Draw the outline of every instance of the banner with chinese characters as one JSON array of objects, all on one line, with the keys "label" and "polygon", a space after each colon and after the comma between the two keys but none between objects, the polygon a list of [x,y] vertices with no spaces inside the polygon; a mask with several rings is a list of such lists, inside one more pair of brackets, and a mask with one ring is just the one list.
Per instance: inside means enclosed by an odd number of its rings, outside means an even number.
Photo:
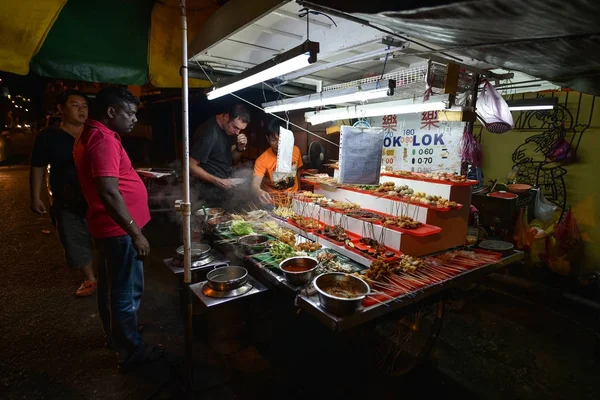
[{"label": "banner with chinese characters", "polygon": [[465,122],[456,122],[438,121],[438,111],[385,116],[371,118],[371,127],[382,127],[384,131],[384,141],[382,167],[387,171],[396,170],[404,170],[414,172],[460,172],[461,163],[460,152],[460,143],[465,125]]}]

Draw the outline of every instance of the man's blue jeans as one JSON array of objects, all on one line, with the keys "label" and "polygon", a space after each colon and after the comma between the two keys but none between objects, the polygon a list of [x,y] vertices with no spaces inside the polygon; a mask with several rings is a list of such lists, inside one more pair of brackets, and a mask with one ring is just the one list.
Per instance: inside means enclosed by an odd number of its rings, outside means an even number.
[{"label": "man's blue jeans", "polygon": [[106,239],[96,239],[96,244],[99,254],[97,297],[99,314],[105,334],[119,354],[119,361],[127,363],[134,360],[142,351],[142,339],[138,330],[137,315],[144,289],[143,262],[136,259],[137,253],[134,247],[130,236],[120,236]]}]

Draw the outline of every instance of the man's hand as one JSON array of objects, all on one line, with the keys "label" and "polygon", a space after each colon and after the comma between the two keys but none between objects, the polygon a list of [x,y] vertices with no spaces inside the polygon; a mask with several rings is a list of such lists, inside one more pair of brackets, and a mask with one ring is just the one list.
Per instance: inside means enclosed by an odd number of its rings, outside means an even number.
[{"label": "man's hand", "polygon": [[248,141],[247,136],[244,134],[240,134],[238,135],[237,136],[237,142],[236,147],[237,145],[237,150],[241,152],[245,151]]},{"label": "man's hand", "polygon": [[217,186],[223,189],[228,190],[234,187],[235,186],[231,180],[229,179],[217,179],[215,183],[216,185]]},{"label": "man's hand", "polygon": [[150,247],[149,243],[143,234],[139,233],[140,234],[132,236],[132,243],[137,253],[137,260],[143,260],[148,256],[150,252]]},{"label": "man's hand", "polygon": [[272,203],[272,199],[271,195],[267,192],[263,190],[261,190],[256,194],[258,194],[258,198],[261,203],[268,204]]},{"label": "man's hand", "polygon": [[31,209],[34,213],[42,215],[47,214],[47,211],[45,205],[42,200],[38,199],[36,199],[31,201],[31,206],[30,204]]}]

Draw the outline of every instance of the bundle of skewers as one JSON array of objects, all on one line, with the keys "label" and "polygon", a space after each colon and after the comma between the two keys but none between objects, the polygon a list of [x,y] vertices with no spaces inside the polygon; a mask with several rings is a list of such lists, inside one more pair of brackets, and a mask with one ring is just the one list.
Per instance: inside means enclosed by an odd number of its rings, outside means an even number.
[{"label": "bundle of skewers", "polygon": [[486,265],[496,263],[500,256],[459,250],[425,258],[417,258],[406,255],[402,255],[398,261],[388,263],[380,259],[372,263],[369,268],[361,272],[359,276],[367,281],[378,295],[365,299],[365,306],[369,306],[379,302],[397,301],[400,296],[408,295],[413,296],[421,290],[433,285],[442,284],[470,270]]}]

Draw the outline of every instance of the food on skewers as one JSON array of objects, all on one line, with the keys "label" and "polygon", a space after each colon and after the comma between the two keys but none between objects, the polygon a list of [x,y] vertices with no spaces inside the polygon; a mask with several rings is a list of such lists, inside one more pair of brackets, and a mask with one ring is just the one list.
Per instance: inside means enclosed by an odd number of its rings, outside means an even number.
[{"label": "food on skewers", "polygon": [[322,248],[321,244],[315,242],[311,242],[307,241],[308,242],[303,242],[296,245],[294,248],[296,251],[313,252],[318,250]]},{"label": "food on skewers", "polygon": [[391,263],[386,262],[380,259],[373,262],[367,270],[362,271],[362,273],[368,280],[375,281],[384,281],[385,277],[389,277],[393,274],[410,273],[414,273],[419,268],[426,265],[426,261],[420,258],[408,256],[409,255],[401,255],[399,261]]},{"label": "food on skewers", "polygon": [[396,170],[391,173],[391,174],[397,176],[410,176],[414,175],[411,173],[413,172],[401,170]]},{"label": "food on skewers", "polygon": [[353,211],[360,210],[361,207],[360,204],[348,202],[335,202],[330,206],[343,211]]},{"label": "food on skewers", "polygon": [[424,204],[434,206],[440,208],[454,208],[459,206],[456,202],[445,199],[440,196],[434,195],[428,195],[424,192],[416,192],[411,196],[410,200]]},{"label": "food on skewers", "polygon": [[400,258],[398,266],[399,270],[400,269],[404,272],[411,273],[415,272],[415,271],[426,262],[423,259],[403,254]]},{"label": "food on skewers", "polygon": [[367,253],[370,257],[377,258],[381,257],[388,259],[393,257],[397,254],[392,251],[389,251],[383,244],[374,239],[366,237],[364,237],[359,240],[359,243],[354,246],[357,250]]},{"label": "food on skewers", "polygon": [[386,217],[381,221],[385,225],[390,225],[405,229],[415,229],[419,228],[422,224],[421,222],[415,220],[410,217],[406,216],[400,216],[398,217]]},{"label": "food on skewers", "polygon": [[375,192],[382,193],[387,193],[391,191],[395,191],[395,183],[393,182],[385,182],[375,190]]},{"label": "food on skewers", "polygon": [[294,215],[291,219],[294,223],[302,229],[309,230],[313,229],[317,229],[321,227],[321,223],[318,221],[314,219],[297,215]]},{"label": "food on skewers", "polygon": [[262,228],[263,232],[276,238],[280,241],[293,247],[296,243],[296,237],[295,233],[291,230],[280,227],[277,223],[271,221],[263,224]]},{"label": "food on skewers", "polygon": [[340,263],[336,261],[337,255],[326,251],[322,251],[317,255],[317,259],[320,265],[317,268],[317,274],[320,274],[328,272],[341,272],[348,273],[352,272],[352,267]]},{"label": "food on skewers", "polygon": [[461,182],[465,182],[467,181],[467,177],[463,175],[453,174],[455,173],[438,172],[434,172],[436,173],[428,173],[424,174],[425,177],[429,179],[444,181]]},{"label": "food on skewers", "polygon": [[324,195],[316,194],[312,192],[308,191],[303,191],[298,194],[299,197],[303,197],[307,199],[320,199],[325,197]]},{"label": "food on skewers", "polygon": [[287,244],[280,242],[275,242],[271,247],[269,251],[270,255],[276,260],[280,262],[288,258],[293,257],[297,254],[293,247]]},{"label": "food on skewers", "polygon": [[346,215],[351,217],[368,221],[370,220],[373,221],[379,220],[383,217],[381,215],[373,212],[362,210],[356,210],[358,211],[354,211],[346,213]]},{"label": "food on skewers", "polygon": [[352,243],[346,231],[342,226],[338,225],[332,227],[327,225],[322,229],[317,230],[317,234],[318,233],[334,241],[349,244],[347,243]]},{"label": "food on skewers", "polygon": [[277,207],[272,210],[274,214],[283,218],[289,218],[295,215],[296,213],[289,207]]},{"label": "food on skewers", "polygon": [[407,185],[403,185],[401,186],[397,186],[395,189],[396,194],[402,196],[402,197],[414,195],[414,190]]}]

